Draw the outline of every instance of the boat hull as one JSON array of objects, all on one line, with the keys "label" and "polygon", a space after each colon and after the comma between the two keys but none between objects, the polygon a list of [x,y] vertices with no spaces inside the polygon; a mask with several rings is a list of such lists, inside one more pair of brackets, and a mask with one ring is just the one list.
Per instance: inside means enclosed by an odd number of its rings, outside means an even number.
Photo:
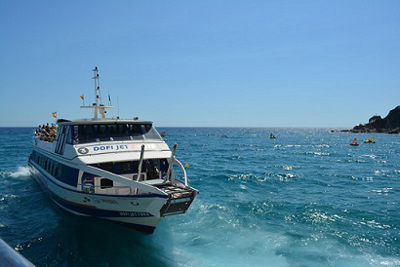
[{"label": "boat hull", "polygon": [[160,211],[168,200],[167,196],[153,194],[135,195],[111,195],[97,194],[78,191],[70,186],[63,184],[47,173],[39,166],[33,162],[29,162],[32,177],[36,180],[49,197],[60,207],[74,214],[84,216],[90,216],[109,220],[120,223],[136,230],[150,234],[153,233],[161,218]]}]

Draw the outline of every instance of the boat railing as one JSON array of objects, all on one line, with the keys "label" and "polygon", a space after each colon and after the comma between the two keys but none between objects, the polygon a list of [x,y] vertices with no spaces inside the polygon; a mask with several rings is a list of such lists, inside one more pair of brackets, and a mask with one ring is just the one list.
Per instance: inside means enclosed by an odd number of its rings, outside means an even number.
[{"label": "boat railing", "polygon": [[123,176],[95,167],[87,165],[84,165],[81,167],[83,171],[90,173],[94,175],[106,178],[112,180],[121,184],[136,191],[137,192],[146,192],[164,195],[166,194],[161,190],[153,186],[145,184]]},{"label": "boat railing", "polygon": [[34,267],[34,265],[28,260],[23,256],[11,247],[3,240],[0,237],[0,266],[13,266],[30,267]]},{"label": "boat railing", "polygon": [[109,186],[95,185],[89,184],[91,185],[85,184],[77,184],[79,189],[79,186],[83,192],[99,194],[126,195],[132,195],[133,189],[135,189],[130,186]]},{"label": "boat railing", "polygon": [[184,178],[184,182],[187,187],[188,185],[188,180],[186,170],[184,166],[180,161],[175,158],[174,157],[173,163],[174,163],[182,170]]}]

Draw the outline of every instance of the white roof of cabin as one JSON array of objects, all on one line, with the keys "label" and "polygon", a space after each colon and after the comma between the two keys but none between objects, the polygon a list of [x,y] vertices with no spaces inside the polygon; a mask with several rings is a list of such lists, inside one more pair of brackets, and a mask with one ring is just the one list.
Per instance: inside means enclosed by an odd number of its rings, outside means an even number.
[{"label": "white roof of cabin", "polygon": [[56,124],[63,125],[82,125],[101,124],[150,124],[154,123],[151,121],[147,121],[131,119],[127,119],[109,118],[102,118],[96,119],[93,118],[89,119],[79,119],[71,120],[59,119]]}]

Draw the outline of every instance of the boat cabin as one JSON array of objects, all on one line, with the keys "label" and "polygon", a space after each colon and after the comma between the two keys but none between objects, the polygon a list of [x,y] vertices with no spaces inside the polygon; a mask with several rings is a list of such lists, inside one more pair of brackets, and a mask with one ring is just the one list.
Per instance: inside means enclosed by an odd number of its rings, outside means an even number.
[{"label": "boat cabin", "polygon": [[[73,160],[78,164],[83,164],[137,181],[152,184],[156,184],[164,182],[168,179],[167,174],[169,169],[171,153],[168,147],[150,121],[128,120],[113,119],[83,120],[58,120],[58,126],[55,141],[51,143],[45,140],[40,140],[38,146],[49,144],[53,145],[51,151],[67,159]],[[47,156],[33,153],[33,159],[43,166],[52,176],[61,181],[75,187],[79,190],[91,193],[116,194],[132,194],[130,187],[111,179],[106,178],[106,175],[100,176],[88,171],[84,172],[74,168],[65,166]],[[154,151],[141,149],[140,146],[144,144],[150,147],[157,147]],[[157,146],[164,147],[167,149],[161,149]]]}]

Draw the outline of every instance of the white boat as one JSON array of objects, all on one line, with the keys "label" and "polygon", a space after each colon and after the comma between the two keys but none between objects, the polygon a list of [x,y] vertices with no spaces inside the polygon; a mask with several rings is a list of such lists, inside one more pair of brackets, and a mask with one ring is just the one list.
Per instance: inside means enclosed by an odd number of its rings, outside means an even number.
[{"label": "white boat", "polygon": [[[171,151],[150,121],[143,121],[136,118],[132,119],[106,118],[106,109],[113,107],[102,104],[98,70],[96,66],[94,73],[96,103],[91,106],[81,106],[81,108],[94,108],[94,117],[90,119],[69,120],[61,119],[57,121],[58,127],[54,140],[35,134],[33,138],[33,150],[29,158],[29,165],[33,176],[51,199],[60,207],[77,215],[92,216],[119,222],[137,230],[147,233],[153,233],[161,218],[185,213],[198,193],[196,189],[189,186],[185,169],[182,163],[175,158],[176,143]],[[176,177],[179,172],[181,177]]]}]

